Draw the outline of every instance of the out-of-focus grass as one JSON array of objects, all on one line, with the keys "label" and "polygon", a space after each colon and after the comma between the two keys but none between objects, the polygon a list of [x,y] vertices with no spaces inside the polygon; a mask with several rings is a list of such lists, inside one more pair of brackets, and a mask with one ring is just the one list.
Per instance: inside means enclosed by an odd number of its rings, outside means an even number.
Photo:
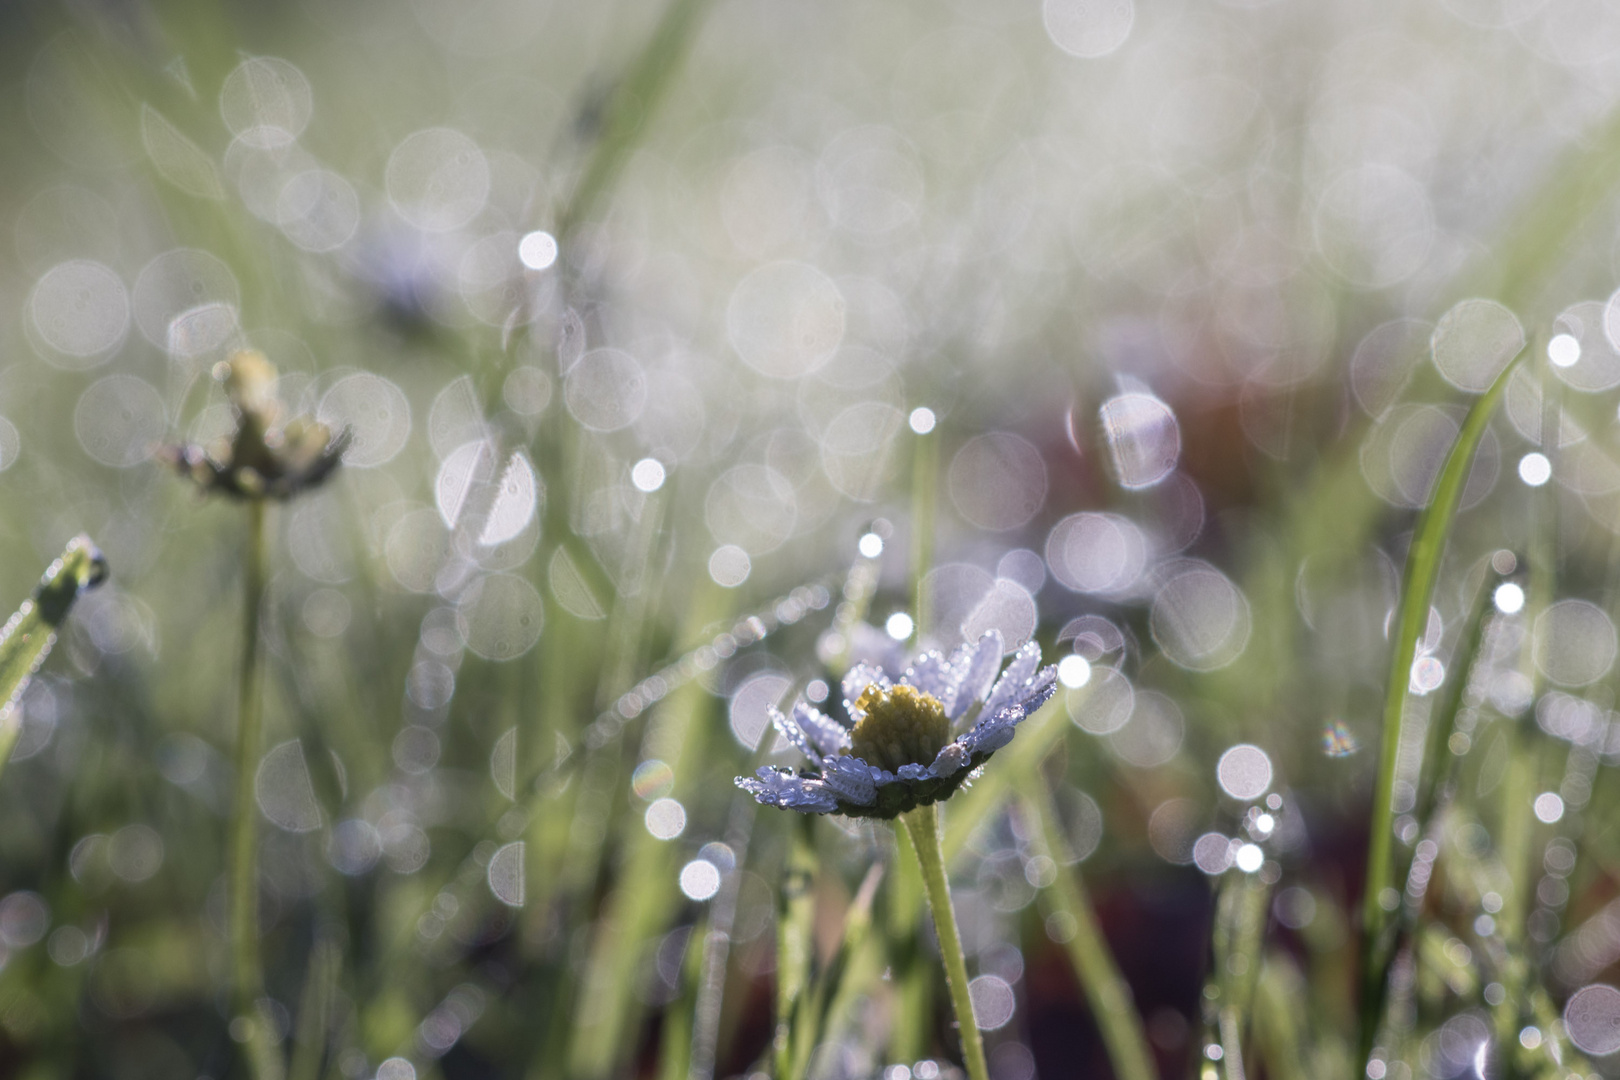
[{"label": "out-of-focus grass", "polygon": [[[234,793],[256,822],[264,1016],[293,1077],[812,1075],[929,1079],[957,1047],[912,866],[880,831],[746,807],[732,776],[793,761],[763,713],[820,683],[835,714],[843,668],[994,625],[1088,671],[946,806],[945,854],[978,992],[994,1076],[1102,1074],[1107,1056],[1085,1021],[1099,949],[1061,885],[1083,879],[1162,1075],[1372,1076],[1353,1048],[1358,1010],[1379,1076],[1455,1075],[1482,1052],[1492,1076],[1612,1072],[1564,1003],[1614,981],[1612,723],[1616,522],[1609,310],[1616,159],[1607,14],[1562,4],[1327,7],[1159,5],[1075,36],[1090,6],[669,4],[652,8],[418,1],[405,6],[161,4],[112,12],[36,5],[6,12],[0,318],[0,582],[23,596],[39,566],[82,529],[104,543],[119,577],[82,601],[50,664],[25,695],[0,792],[0,1056],[24,1075],[244,1075],[228,1009],[227,817]],[[272,516],[263,609],[265,757],[231,765],[241,515],[198,502],[147,459],[153,444],[217,436],[224,408],[207,372],[242,343],[271,352],[291,404],[354,424],[361,441],[329,489]],[[1380,338],[1391,319],[1437,320],[1472,296],[1504,303],[1537,346],[1532,380],[1499,384],[1467,417],[1420,324]],[[1263,749],[1270,773],[1258,794],[1226,784],[1216,762],[1239,742]],[[1133,394],[1157,401],[1169,426],[1111,427],[1100,407]],[[1400,936],[1384,941],[1366,887],[1406,890]],[[1556,371],[1541,356],[1554,333],[1578,337],[1583,358]],[[522,238],[543,230],[559,243],[555,264],[521,263]],[[1439,687],[1407,699],[1413,659],[1441,664]],[[1019,814],[1045,769],[1058,812]],[[1552,482],[1527,490],[1518,464],[1544,453]],[[1522,612],[1499,605],[1494,577],[1529,592]],[[1389,1002],[1357,997],[1363,957]],[[923,437],[905,425],[917,405],[939,419]],[[904,646],[885,634],[895,612],[914,620]],[[1479,569],[1502,549],[1518,569]]]}]

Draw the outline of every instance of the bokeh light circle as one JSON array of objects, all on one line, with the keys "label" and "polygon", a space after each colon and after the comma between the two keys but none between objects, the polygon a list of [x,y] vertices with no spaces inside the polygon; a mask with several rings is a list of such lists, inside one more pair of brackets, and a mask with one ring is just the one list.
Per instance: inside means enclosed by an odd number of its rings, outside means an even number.
[{"label": "bokeh light circle", "polygon": [[1459,389],[1472,393],[1483,393],[1525,344],[1525,332],[1517,317],[1508,309],[1495,301],[1477,298],[1464,300],[1455,305],[1439,320],[1430,339],[1434,364],[1446,380]]},{"label": "bokeh light circle", "polygon": [[475,142],[461,132],[447,128],[431,128],[413,133],[395,146],[385,169],[385,181],[389,199],[402,218],[423,232],[448,232],[469,224],[483,209],[490,193],[491,175],[488,160]]},{"label": "bokeh light circle", "polygon": [[1564,1009],[1564,1025],[1570,1040],[1581,1051],[1596,1056],[1605,1056],[1620,1051],[1620,990],[1605,984],[1595,984],[1581,988],[1570,997]]},{"label": "bokeh light circle", "polygon": [[130,299],[119,276],[106,266],[89,260],[72,260],[55,266],[40,278],[28,300],[28,312],[41,339],[53,351],[45,357],[56,366],[73,370],[97,366],[123,341],[130,323]]},{"label": "bokeh light circle", "polygon": [[73,413],[74,430],[80,444],[89,455],[100,463],[119,468],[129,468],[148,459],[167,430],[166,410],[159,392],[145,381],[133,375],[110,375],[95,382],[80,396]]},{"label": "bokeh light circle", "polygon": [[324,395],[317,410],[317,418],[333,431],[348,430],[350,441],[343,457],[345,465],[355,468],[370,468],[389,462],[403,449],[410,433],[412,423],[409,402],[401,389],[389,380],[370,372],[360,372],[341,377]]},{"label": "bokeh light circle", "polygon": [[952,458],[947,478],[951,499],[964,518],[977,527],[991,531],[1006,531],[1020,527],[1032,519],[1044,504],[1048,486],[1046,467],[1037,448],[1020,436],[1006,432],[992,432],[971,438]]},{"label": "bokeh light circle", "polygon": [[648,386],[646,374],[640,363],[630,354],[618,349],[602,348],[585,353],[568,373],[564,381],[564,401],[569,411],[581,425],[591,430],[604,432],[622,429],[640,417],[647,404]]},{"label": "bokeh light circle", "polygon": [[1135,10],[1133,0],[1044,0],[1042,7],[1043,22],[1050,39],[1064,52],[1081,59],[1097,59],[1113,53],[1125,43],[1134,24]]},{"label": "bokeh light circle", "polygon": [[1256,800],[1270,788],[1273,776],[1273,769],[1269,756],[1259,747],[1249,744],[1239,744],[1225,751],[1217,762],[1216,774],[1219,785],[1232,798],[1242,801]]},{"label": "bokeh light circle", "polygon": [[836,284],[818,269],[802,262],[783,261],[762,265],[742,280],[733,291],[725,316],[730,343],[745,363],[760,374],[779,379],[795,379],[818,369],[832,357],[843,339],[845,328],[845,301]]},{"label": "bokeh light circle", "polygon": [[529,651],[539,639],[543,626],[543,601],[534,586],[521,576],[509,573],[488,574],[471,586],[458,602],[458,614],[463,636],[470,650],[483,658],[496,661],[511,660]]},{"label": "bokeh light circle", "polygon": [[1567,687],[1586,686],[1602,678],[1613,667],[1617,651],[1616,627],[1606,612],[1594,603],[1579,599],[1564,599],[1551,605],[1537,617],[1534,624],[1533,655],[1537,667],[1551,682]]},{"label": "bokeh light circle", "polygon": [[1247,598],[1225,575],[1205,564],[1190,561],[1160,586],[1150,611],[1150,631],[1166,656],[1179,666],[1197,671],[1211,671],[1231,663],[1245,649],[1251,630],[1251,615]]}]

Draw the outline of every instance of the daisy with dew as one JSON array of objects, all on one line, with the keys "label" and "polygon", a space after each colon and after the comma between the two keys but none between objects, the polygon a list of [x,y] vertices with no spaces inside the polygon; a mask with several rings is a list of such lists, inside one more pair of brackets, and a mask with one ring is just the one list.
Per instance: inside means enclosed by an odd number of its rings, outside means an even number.
[{"label": "daisy with dew", "polygon": [[932,650],[915,658],[896,684],[879,668],[859,663],[843,678],[844,707],[853,724],[849,728],[800,699],[787,715],[771,708],[772,724],[808,758],[809,766],[796,771],[762,766],[756,777],[737,777],[737,784],[763,804],[808,813],[897,819],[906,829],[920,863],[961,1034],[965,1065],[974,1080],[988,1076],[967,990],[966,970],[945,876],[938,803],[947,798],[1014,737],[1016,726],[1046,703],[1055,691],[1056,667],[1040,667],[1040,649],[1033,641],[1019,648],[1003,671],[1004,642],[993,629],[973,644],[958,647],[948,656]]}]

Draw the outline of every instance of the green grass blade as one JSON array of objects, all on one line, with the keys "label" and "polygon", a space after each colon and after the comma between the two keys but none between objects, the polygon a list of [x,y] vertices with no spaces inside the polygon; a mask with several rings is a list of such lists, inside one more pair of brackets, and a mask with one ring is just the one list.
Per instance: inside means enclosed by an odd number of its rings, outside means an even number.
[{"label": "green grass blade", "polygon": [[1361,1039],[1364,1050],[1370,1047],[1381,1006],[1385,975],[1393,950],[1389,931],[1393,927],[1392,912],[1380,903],[1383,892],[1392,888],[1393,789],[1411,670],[1420,636],[1424,632],[1445,548],[1478,445],[1524,351],[1502,370],[1490,389],[1473,404],[1437,480],[1431,501],[1419,516],[1403,575],[1404,589],[1399,606],[1385,698],[1379,766],[1373,800],[1368,862],[1362,908],[1363,937]]},{"label": "green grass blade", "polygon": [[108,573],[107,561],[87,536],[81,534],[69,543],[61,556],[46,570],[31,599],[25,601],[0,630],[0,770],[4,767],[21,729],[21,714],[16,705],[34,673],[42,666],[71,607],[81,592],[102,582]]},{"label": "green grass blade", "polygon": [[626,160],[645,132],[646,126],[685,57],[708,4],[708,0],[671,0],[650,39],[630,68],[597,109],[590,110],[598,119],[598,139],[558,223],[558,235],[565,236],[590,216],[600,200],[611,187]]},{"label": "green grass blade", "polygon": [[818,977],[800,1013],[792,1039],[795,1048],[790,1075],[806,1075],[815,1048],[826,1040],[831,1026],[844,1011],[855,992],[863,988],[865,980],[850,973],[860,967],[872,922],[872,902],[885,868],[883,863],[873,863],[845,913],[839,950]]},{"label": "green grass blade", "polygon": [[1266,956],[1257,988],[1258,998],[1254,1021],[1257,1055],[1268,1076],[1280,1080],[1306,1080],[1311,1074],[1305,1060],[1299,1003],[1307,1000],[1307,988],[1298,967],[1290,956],[1280,951],[1272,951]]},{"label": "green grass blade", "polygon": [[341,958],[340,946],[330,938],[317,941],[310,955],[303,989],[300,997],[295,1042],[287,1076],[289,1080],[318,1080],[328,1041],[328,1029]]},{"label": "green grass blade", "polygon": [[775,1030],[773,1046],[775,1063],[774,1076],[790,1076],[794,1051],[794,1018],[799,1014],[799,1004],[809,985],[814,941],[814,887],[817,862],[809,816],[793,814],[788,823],[788,846],[778,896]]},{"label": "green grass blade", "polygon": [[947,867],[952,866],[964,850],[975,829],[1014,796],[1018,783],[1033,775],[1053,745],[1071,729],[1061,703],[1065,695],[1059,694],[1033,716],[1022,723],[1013,742],[999,752],[992,766],[970,787],[958,792],[950,801],[946,816],[943,849]]},{"label": "green grass blade", "polygon": [[[1070,868],[1059,865],[1051,886],[1043,891],[1043,903],[1054,913],[1066,914],[1076,929],[1065,946],[1104,1040],[1116,1076],[1121,1080],[1156,1080],[1156,1071],[1131,991],[1115,963],[1097,920],[1078,867]],[[1050,789],[1045,782],[1037,782],[1037,790],[1022,797],[1023,816],[1029,823],[1038,825],[1049,855],[1060,854],[1066,845],[1061,835]]]}]

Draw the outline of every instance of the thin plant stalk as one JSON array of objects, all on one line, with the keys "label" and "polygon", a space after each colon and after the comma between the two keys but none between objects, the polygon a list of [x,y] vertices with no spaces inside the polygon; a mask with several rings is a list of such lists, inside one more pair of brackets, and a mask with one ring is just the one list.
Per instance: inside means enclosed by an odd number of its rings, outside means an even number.
[{"label": "thin plant stalk", "polygon": [[1386,691],[1379,765],[1375,784],[1362,915],[1363,937],[1361,975],[1360,1035],[1362,1060],[1370,1054],[1383,1010],[1387,973],[1394,954],[1393,914],[1399,894],[1393,889],[1393,792],[1412,667],[1419,638],[1424,631],[1445,548],[1478,445],[1518,363],[1525,354],[1523,350],[1506,365],[1489,390],[1474,402],[1437,480],[1429,505],[1421,512],[1408,552]]},{"label": "thin plant stalk", "polygon": [[932,616],[925,591],[924,582],[932,560],[938,465],[938,439],[937,430],[915,434],[912,480],[912,517],[911,556],[913,603],[916,632],[919,641]]},{"label": "thin plant stalk", "polygon": [[982,1039],[976,1024],[969,991],[965,960],[950,897],[942,845],[942,829],[938,804],[917,807],[897,818],[908,832],[922,872],[925,895],[933,918],[954,1013],[957,1019],[964,1064],[969,1080],[989,1080]]},{"label": "thin plant stalk", "polygon": [[243,643],[239,680],[236,778],[231,825],[229,930],[231,943],[233,1009],[247,1023],[247,1058],[254,1080],[279,1080],[280,1070],[266,1020],[256,1017],[257,1003],[263,992],[263,977],[258,948],[257,825],[253,778],[262,738],[262,672],[259,655],[259,622],[266,575],[265,503],[260,499],[249,500],[248,533],[244,553]]},{"label": "thin plant stalk", "polygon": [[[1116,965],[1099,926],[1081,873],[1059,865],[1046,900],[1053,908],[1070,916],[1076,929],[1067,943],[1067,950],[1102,1036],[1118,1080],[1156,1080],[1156,1072],[1130,988]],[[1038,791],[1023,798],[1025,818],[1039,825],[1048,853],[1056,857],[1064,846],[1050,789],[1044,782]]]}]

